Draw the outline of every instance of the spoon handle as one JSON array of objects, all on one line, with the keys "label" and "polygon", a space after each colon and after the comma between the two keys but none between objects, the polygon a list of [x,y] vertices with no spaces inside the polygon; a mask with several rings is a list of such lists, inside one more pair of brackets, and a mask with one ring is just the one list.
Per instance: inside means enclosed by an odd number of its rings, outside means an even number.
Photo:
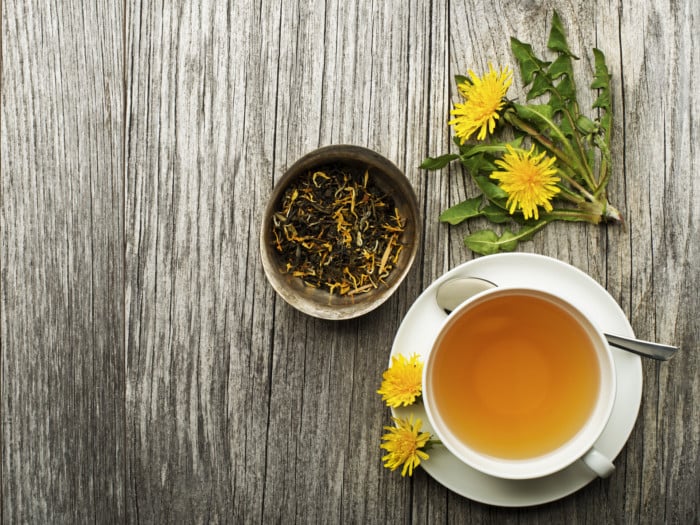
[{"label": "spoon handle", "polygon": [[605,334],[606,339],[610,345],[647,357],[663,361],[670,359],[676,352],[678,348],[673,346],[640,340],[627,338],[615,335]]}]

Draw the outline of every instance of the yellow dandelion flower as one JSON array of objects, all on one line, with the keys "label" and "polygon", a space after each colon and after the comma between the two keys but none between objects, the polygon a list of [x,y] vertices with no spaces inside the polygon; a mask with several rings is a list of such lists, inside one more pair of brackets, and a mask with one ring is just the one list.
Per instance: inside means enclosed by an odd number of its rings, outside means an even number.
[{"label": "yellow dandelion flower", "polygon": [[534,145],[528,150],[516,149],[509,145],[506,145],[507,150],[502,159],[494,162],[504,170],[492,172],[491,177],[499,181],[499,185],[508,195],[507,205],[511,214],[519,207],[525,219],[533,217],[536,221],[539,217],[538,206],[542,206],[547,212],[552,211],[551,199],[559,193],[560,189],[557,184],[560,180],[555,165],[556,157],[547,157],[545,152],[536,154]]},{"label": "yellow dandelion flower", "polygon": [[382,395],[382,399],[390,407],[408,406],[414,403],[417,397],[421,396],[422,390],[422,380],[423,364],[417,354],[414,354],[409,360],[403,355],[393,356],[391,366],[383,374],[383,380],[380,389],[376,392]]},{"label": "yellow dandelion flower", "polygon": [[512,82],[512,73],[509,67],[501,68],[500,72],[496,71],[491,63],[489,63],[489,71],[479,78],[473,71],[469,69],[469,75],[472,79],[461,83],[458,87],[459,92],[465,99],[465,103],[456,103],[450,113],[455,117],[447,123],[454,127],[455,134],[460,139],[461,145],[473,135],[478,130],[477,140],[484,140],[487,133],[493,133],[496,123],[499,118],[499,112],[505,104],[505,95]]},{"label": "yellow dandelion flower", "polygon": [[385,468],[396,470],[399,466],[403,466],[401,475],[405,476],[407,472],[410,477],[414,469],[420,464],[421,460],[426,460],[430,457],[422,450],[428,443],[431,435],[427,432],[421,432],[422,423],[420,419],[413,421],[413,415],[409,419],[391,418],[397,426],[387,426],[383,428],[389,432],[382,436],[383,443],[379,447],[389,452],[382,459]]}]

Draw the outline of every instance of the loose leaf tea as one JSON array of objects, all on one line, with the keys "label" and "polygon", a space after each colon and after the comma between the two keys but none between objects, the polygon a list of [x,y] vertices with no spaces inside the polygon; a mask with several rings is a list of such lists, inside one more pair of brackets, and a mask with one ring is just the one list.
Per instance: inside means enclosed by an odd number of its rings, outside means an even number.
[{"label": "loose leaf tea", "polygon": [[303,174],[284,192],[279,209],[273,215],[273,243],[282,263],[280,270],[302,279],[305,284],[312,287],[326,289],[332,294],[353,295],[369,291],[383,283],[394,267],[403,248],[400,238],[406,224],[392,198],[376,185],[369,168],[364,169],[331,163]]}]

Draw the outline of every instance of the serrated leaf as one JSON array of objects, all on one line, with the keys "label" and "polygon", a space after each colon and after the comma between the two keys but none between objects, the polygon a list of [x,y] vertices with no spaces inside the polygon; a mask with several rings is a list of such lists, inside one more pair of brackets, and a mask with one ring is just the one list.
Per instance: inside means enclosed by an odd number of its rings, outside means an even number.
[{"label": "serrated leaf", "polygon": [[546,68],[550,63],[540,59],[535,56],[530,44],[524,43],[513,37],[511,39],[511,49],[519,65],[523,82],[525,86],[529,85],[532,81],[535,74],[539,72],[546,73]]},{"label": "serrated leaf", "polygon": [[428,157],[421,163],[420,168],[427,170],[436,170],[440,169],[444,167],[452,161],[458,159],[460,155],[454,154],[447,154],[437,157]]},{"label": "serrated leaf", "polygon": [[593,49],[594,59],[594,67],[595,71],[594,80],[591,85],[591,89],[609,89],[610,75],[603,52],[596,48]]},{"label": "serrated leaf", "polygon": [[464,244],[470,249],[476,253],[483,255],[489,255],[497,253],[499,250],[498,242],[499,238],[497,234],[491,230],[480,230],[464,238]]},{"label": "serrated leaf", "polygon": [[551,105],[547,104],[535,105],[534,104],[528,105],[521,105],[516,103],[512,103],[514,108],[519,117],[529,121],[541,124],[550,125],[552,124],[553,111]]},{"label": "serrated leaf", "polygon": [[503,203],[508,199],[508,194],[496,184],[490,181],[488,177],[482,175],[480,176],[475,176],[474,179],[482,192],[489,200]]},{"label": "serrated leaf", "polygon": [[575,86],[571,78],[567,75],[568,76],[563,76],[559,82],[556,86],[556,88],[562,98],[566,101],[572,101],[576,99],[576,93]]},{"label": "serrated leaf", "polygon": [[548,77],[541,74],[537,74],[534,79],[532,86],[526,96],[526,100],[531,100],[543,94],[552,89],[552,84]]},{"label": "serrated leaf", "polygon": [[552,19],[552,25],[547,45],[549,49],[563,53],[573,58],[579,58],[572,54],[567,44],[565,31],[558,14],[555,10]]},{"label": "serrated leaf", "polygon": [[573,77],[573,68],[570,56],[568,55],[560,55],[550,66],[548,70],[549,76],[554,80],[564,75],[568,75],[569,77]]},{"label": "serrated leaf", "polygon": [[507,143],[485,144],[472,144],[464,145],[461,149],[461,161],[463,165],[469,172],[475,176],[482,172],[491,172],[497,168],[493,162],[494,155],[499,155],[506,151],[506,144],[510,144],[514,148],[520,147],[523,137],[518,137]]},{"label": "serrated leaf", "polygon": [[493,204],[489,204],[481,209],[481,214],[490,220],[491,222],[499,224],[509,221],[511,218],[510,214],[504,209],[500,207]]},{"label": "serrated leaf", "polygon": [[484,171],[491,171],[494,166],[492,162],[483,154],[477,154],[472,156],[464,155],[461,160],[462,164],[471,174],[475,176]]},{"label": "serrated leaf", "polygon": [[514,251],[517,246],[518,242],[517,236],[507,229],[500,237],[492,230],[481,230],[467,236],[464,240],[465,245],[474,252],[484,255],[491,255],[502,251],[505,252]]},{"label": "serrated leaf", "polygon": [[523,143],[524,136],[517,136],[512,140],[506,144],[510,144],[513,148],[517,148],[521,147],[522,141]]},{"label": "serrated leaf", "polygon": [[[472,156],[479,154],[485,153],[489,154],[500,153],[507,151],[505,144],[497,143],[493,144],[479,144],[471,145],[467,151],[465,151],[463,155],[467,157]],[[518,142],[522,142],[521,138]]]},{"label": "serrated leaf", "polygon": [[499,251],[509,252],[515,250],[519,241],[518,235],[514,233],[510,230],[506,229],[503,233],[498,240],[497,244]]},{"label": "serrated leaf", "polygon": [[455,75],[454,78],[455,82],[457,86],[464,83],[471,83],[470,79],[467,77],[463,75]]},{"label": "serrated leaf", "polygon": [[599,96],[596,99],[592,106],[594,108],[600,108],[608,110],[611,104],[609,92],[606,90],[601,92]]},{"label": "serrated leaf", "polygon": [[596,48],[593,49],[595,67],[594,65],[595,73],[594,79],[590,88],[599,90],[598,96],[593,104],[593,108],[602,108],[605,112],[600,119],[600,124],[606,135],[609,137],[612,126],[612,106],[610,88],[610,82],[611,76],[603,52]]},{"label": "serrated leaf", "polygon": [[446,210],[439,216],[439,220],[454,225],[456,225],[468,219],[479,216],[481,215],[480,206],[482,201],[482,197],[476,197],[474,198],[468,199]]},{"label": "serrated leaf", "polygon": [[516,233],[507,229],[499,236],[494,232],[490,230],[484,230],[478,231],[466,237],[464,240],[465,245],[475,252],[484,255],[494,254],[500,252],[509,252],[515,250],[519,242],[523,242],[531,239],[534,234],[546,224],[546,221],[541,220],[536,222],[532,222],[522,228]]}]

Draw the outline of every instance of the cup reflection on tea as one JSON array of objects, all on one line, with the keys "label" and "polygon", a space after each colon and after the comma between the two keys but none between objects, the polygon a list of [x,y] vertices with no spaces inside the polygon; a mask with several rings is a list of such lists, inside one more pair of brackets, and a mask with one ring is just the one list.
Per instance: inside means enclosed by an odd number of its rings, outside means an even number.
[{"label": "cup reflection on tea", "polygon": [[478,294],[465,301],[446,318],[426,360],[423,378],[423,395],[426,412],[435,433],[449,450],[466,464],[489,475],[511,479],[529,479],[549,475],[581,459],[599,476],[606,477],[614,470],[613,463],[593,446],[604,429],[612,411],[616,389],[614,363],[610,349],[603,335],[587,317],[572,305],[551,293],[528,288],[496,288]]}]

